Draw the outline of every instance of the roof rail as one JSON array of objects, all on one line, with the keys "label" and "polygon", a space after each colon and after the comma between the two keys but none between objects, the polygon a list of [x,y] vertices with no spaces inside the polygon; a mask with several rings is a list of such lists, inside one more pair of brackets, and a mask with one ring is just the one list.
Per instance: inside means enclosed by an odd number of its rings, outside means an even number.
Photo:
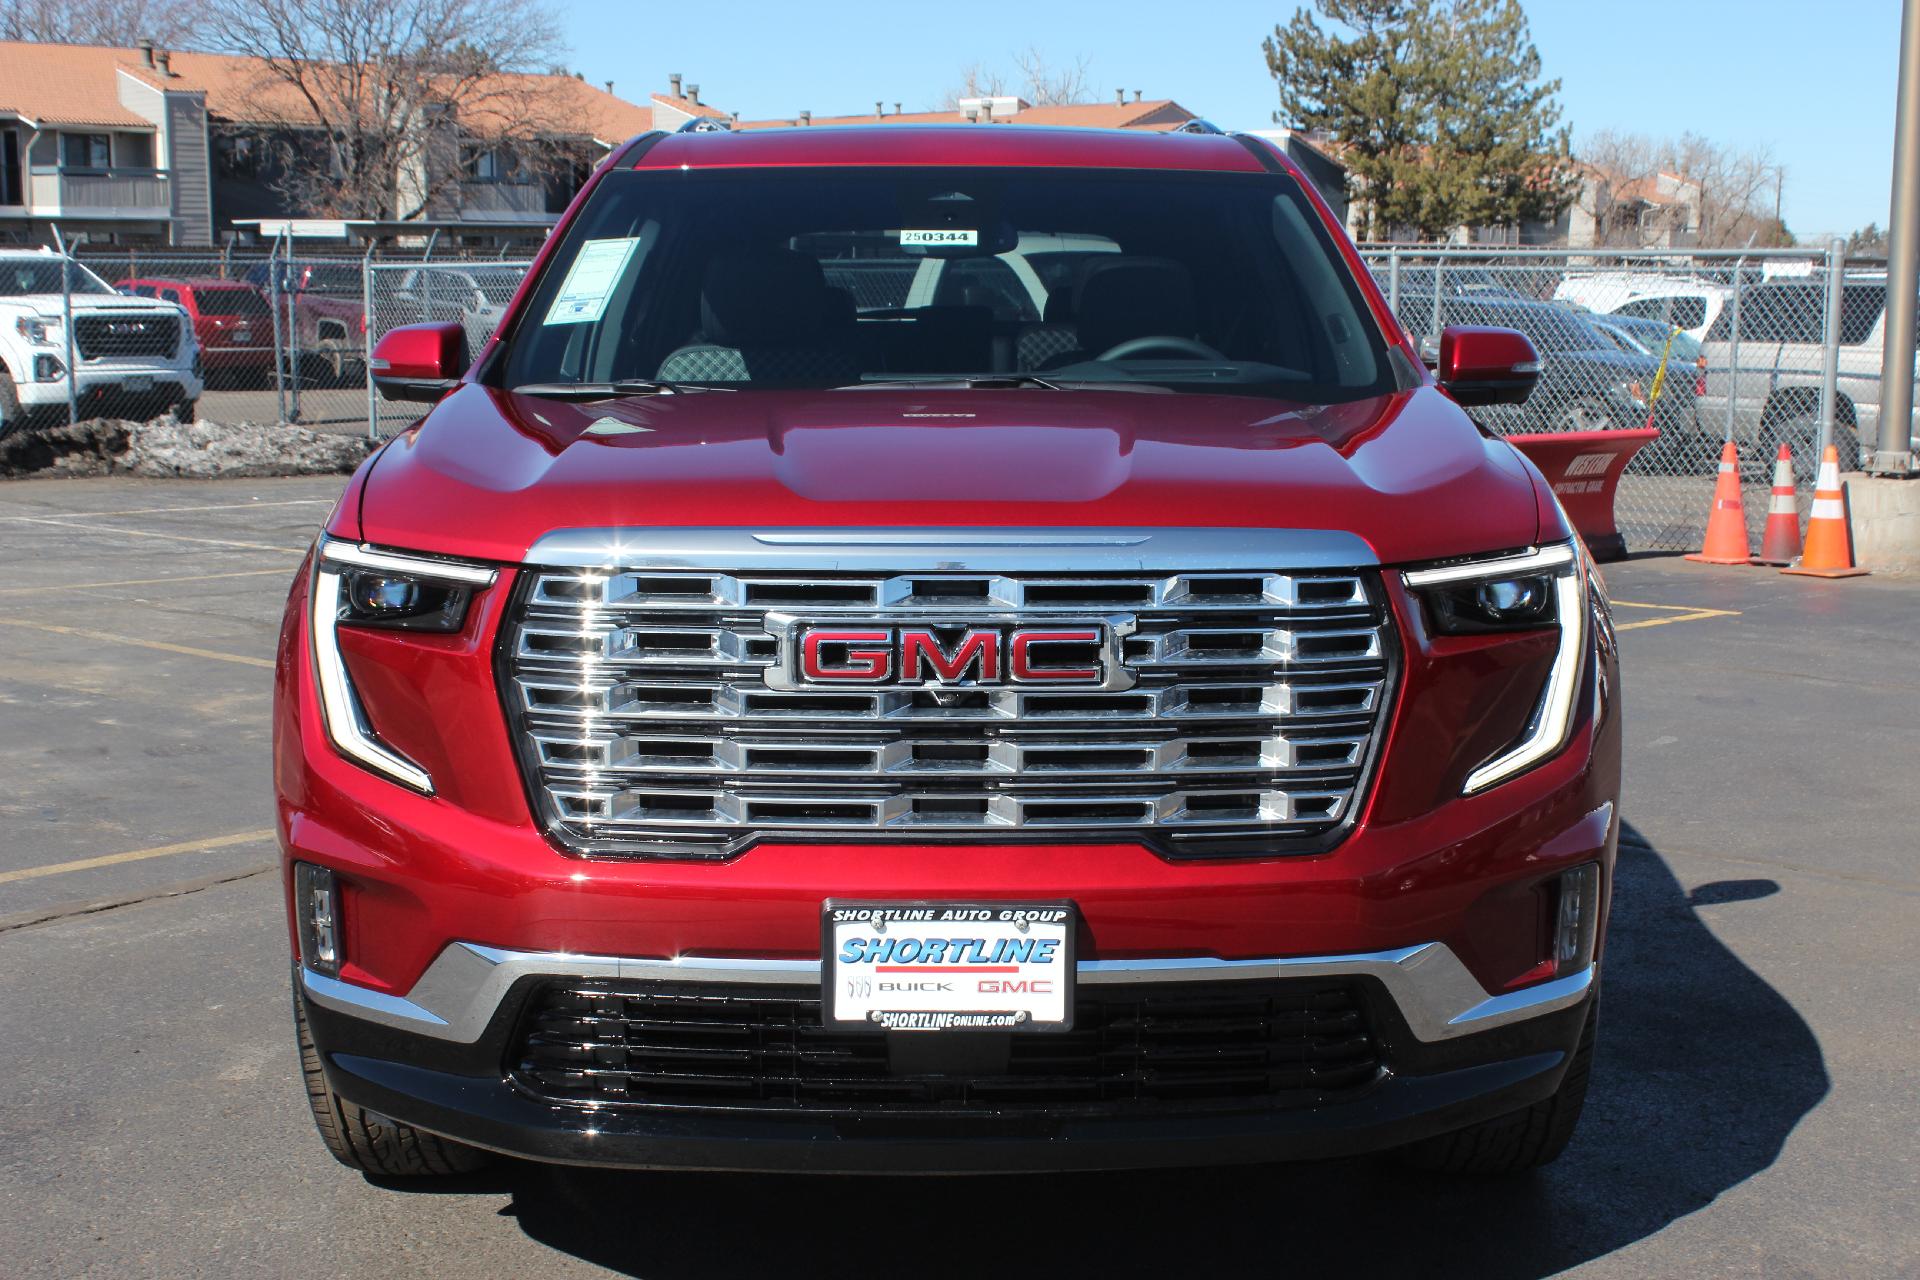
[{"label": "roof rail", "polygon": [[683,123],[675,132],[680,133],[721,132],[732,132],[731,122],[723,118],[704,116],[697,116]]},{"label": "roof rail", "polygon": [[1211,135],[1224,135],[1225,131],[1206,119],[1196,117],[1188,120],[1175,127],[1171,132],[1177,133]]}]

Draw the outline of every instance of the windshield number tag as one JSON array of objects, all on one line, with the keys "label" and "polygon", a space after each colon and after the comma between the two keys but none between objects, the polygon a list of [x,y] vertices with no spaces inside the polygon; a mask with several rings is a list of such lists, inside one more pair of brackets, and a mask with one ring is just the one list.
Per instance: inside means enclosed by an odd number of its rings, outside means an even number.
[{"label": "windshield number tag", "polygon": [[977,247],[979,242],[979,230],[971,228],[946,228],[942,229],[901,229],[899,242],[902,246]]}]

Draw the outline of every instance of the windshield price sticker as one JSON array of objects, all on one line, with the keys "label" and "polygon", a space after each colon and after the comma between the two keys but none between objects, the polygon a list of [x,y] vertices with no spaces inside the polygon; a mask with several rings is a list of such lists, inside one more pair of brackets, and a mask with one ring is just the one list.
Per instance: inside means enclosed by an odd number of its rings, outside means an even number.
[{"label": "windshield price sticker", "polygon": [[884,1031],[1062,1031],[1070,1029],[1073,1006],[1075,910],[1070,903],[828,902],[823,910],[823,1007],[826,1024],[848,1029],[856,1025]]},{"label": "windshield price sticker", "polygon": [[548,326],[581,323],[597,323],[603,316],[609,299],[620,281],[639,241],[638,237],[587,240],[571,265],[559,291],[542,322]]},{"label": "windshield price sticker", "polygon": [[901,246],[968,247],[977,247],[979,243],[979,231],[972,228],[948,228],[944,229],[904,229],[899,232]]}]

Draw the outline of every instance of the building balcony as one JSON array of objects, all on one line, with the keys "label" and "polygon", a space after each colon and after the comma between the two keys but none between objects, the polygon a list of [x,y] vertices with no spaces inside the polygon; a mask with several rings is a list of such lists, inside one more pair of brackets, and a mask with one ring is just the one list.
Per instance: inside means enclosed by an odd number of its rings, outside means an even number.
[{"label": "building balcony", "polygon": [[465,180],[459,184],[459,213],[462,218],[474,221],[500,220],[521,221],[555,221],[558,217],[547,210],[544,184],[536,182]]},{"label": "building balcony", "polygon": [[171,176],[168,170],[127,168],[75,169],[53,166],[35,166],[30,169],[27,211],[33,216],[55,218],[166,220],[171,217]]}]

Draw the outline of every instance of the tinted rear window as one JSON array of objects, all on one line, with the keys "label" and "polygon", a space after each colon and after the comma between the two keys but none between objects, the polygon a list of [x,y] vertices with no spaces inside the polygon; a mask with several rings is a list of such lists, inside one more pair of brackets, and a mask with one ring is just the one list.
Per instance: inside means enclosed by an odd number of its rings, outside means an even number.
[{"label": "tinted rear window", "polygon": [[270,314],[265,300],[252,290],[240,288],[216,289],[195,288],[194,297],[198,311],[204,315],[227,316],[266,316]]}]

